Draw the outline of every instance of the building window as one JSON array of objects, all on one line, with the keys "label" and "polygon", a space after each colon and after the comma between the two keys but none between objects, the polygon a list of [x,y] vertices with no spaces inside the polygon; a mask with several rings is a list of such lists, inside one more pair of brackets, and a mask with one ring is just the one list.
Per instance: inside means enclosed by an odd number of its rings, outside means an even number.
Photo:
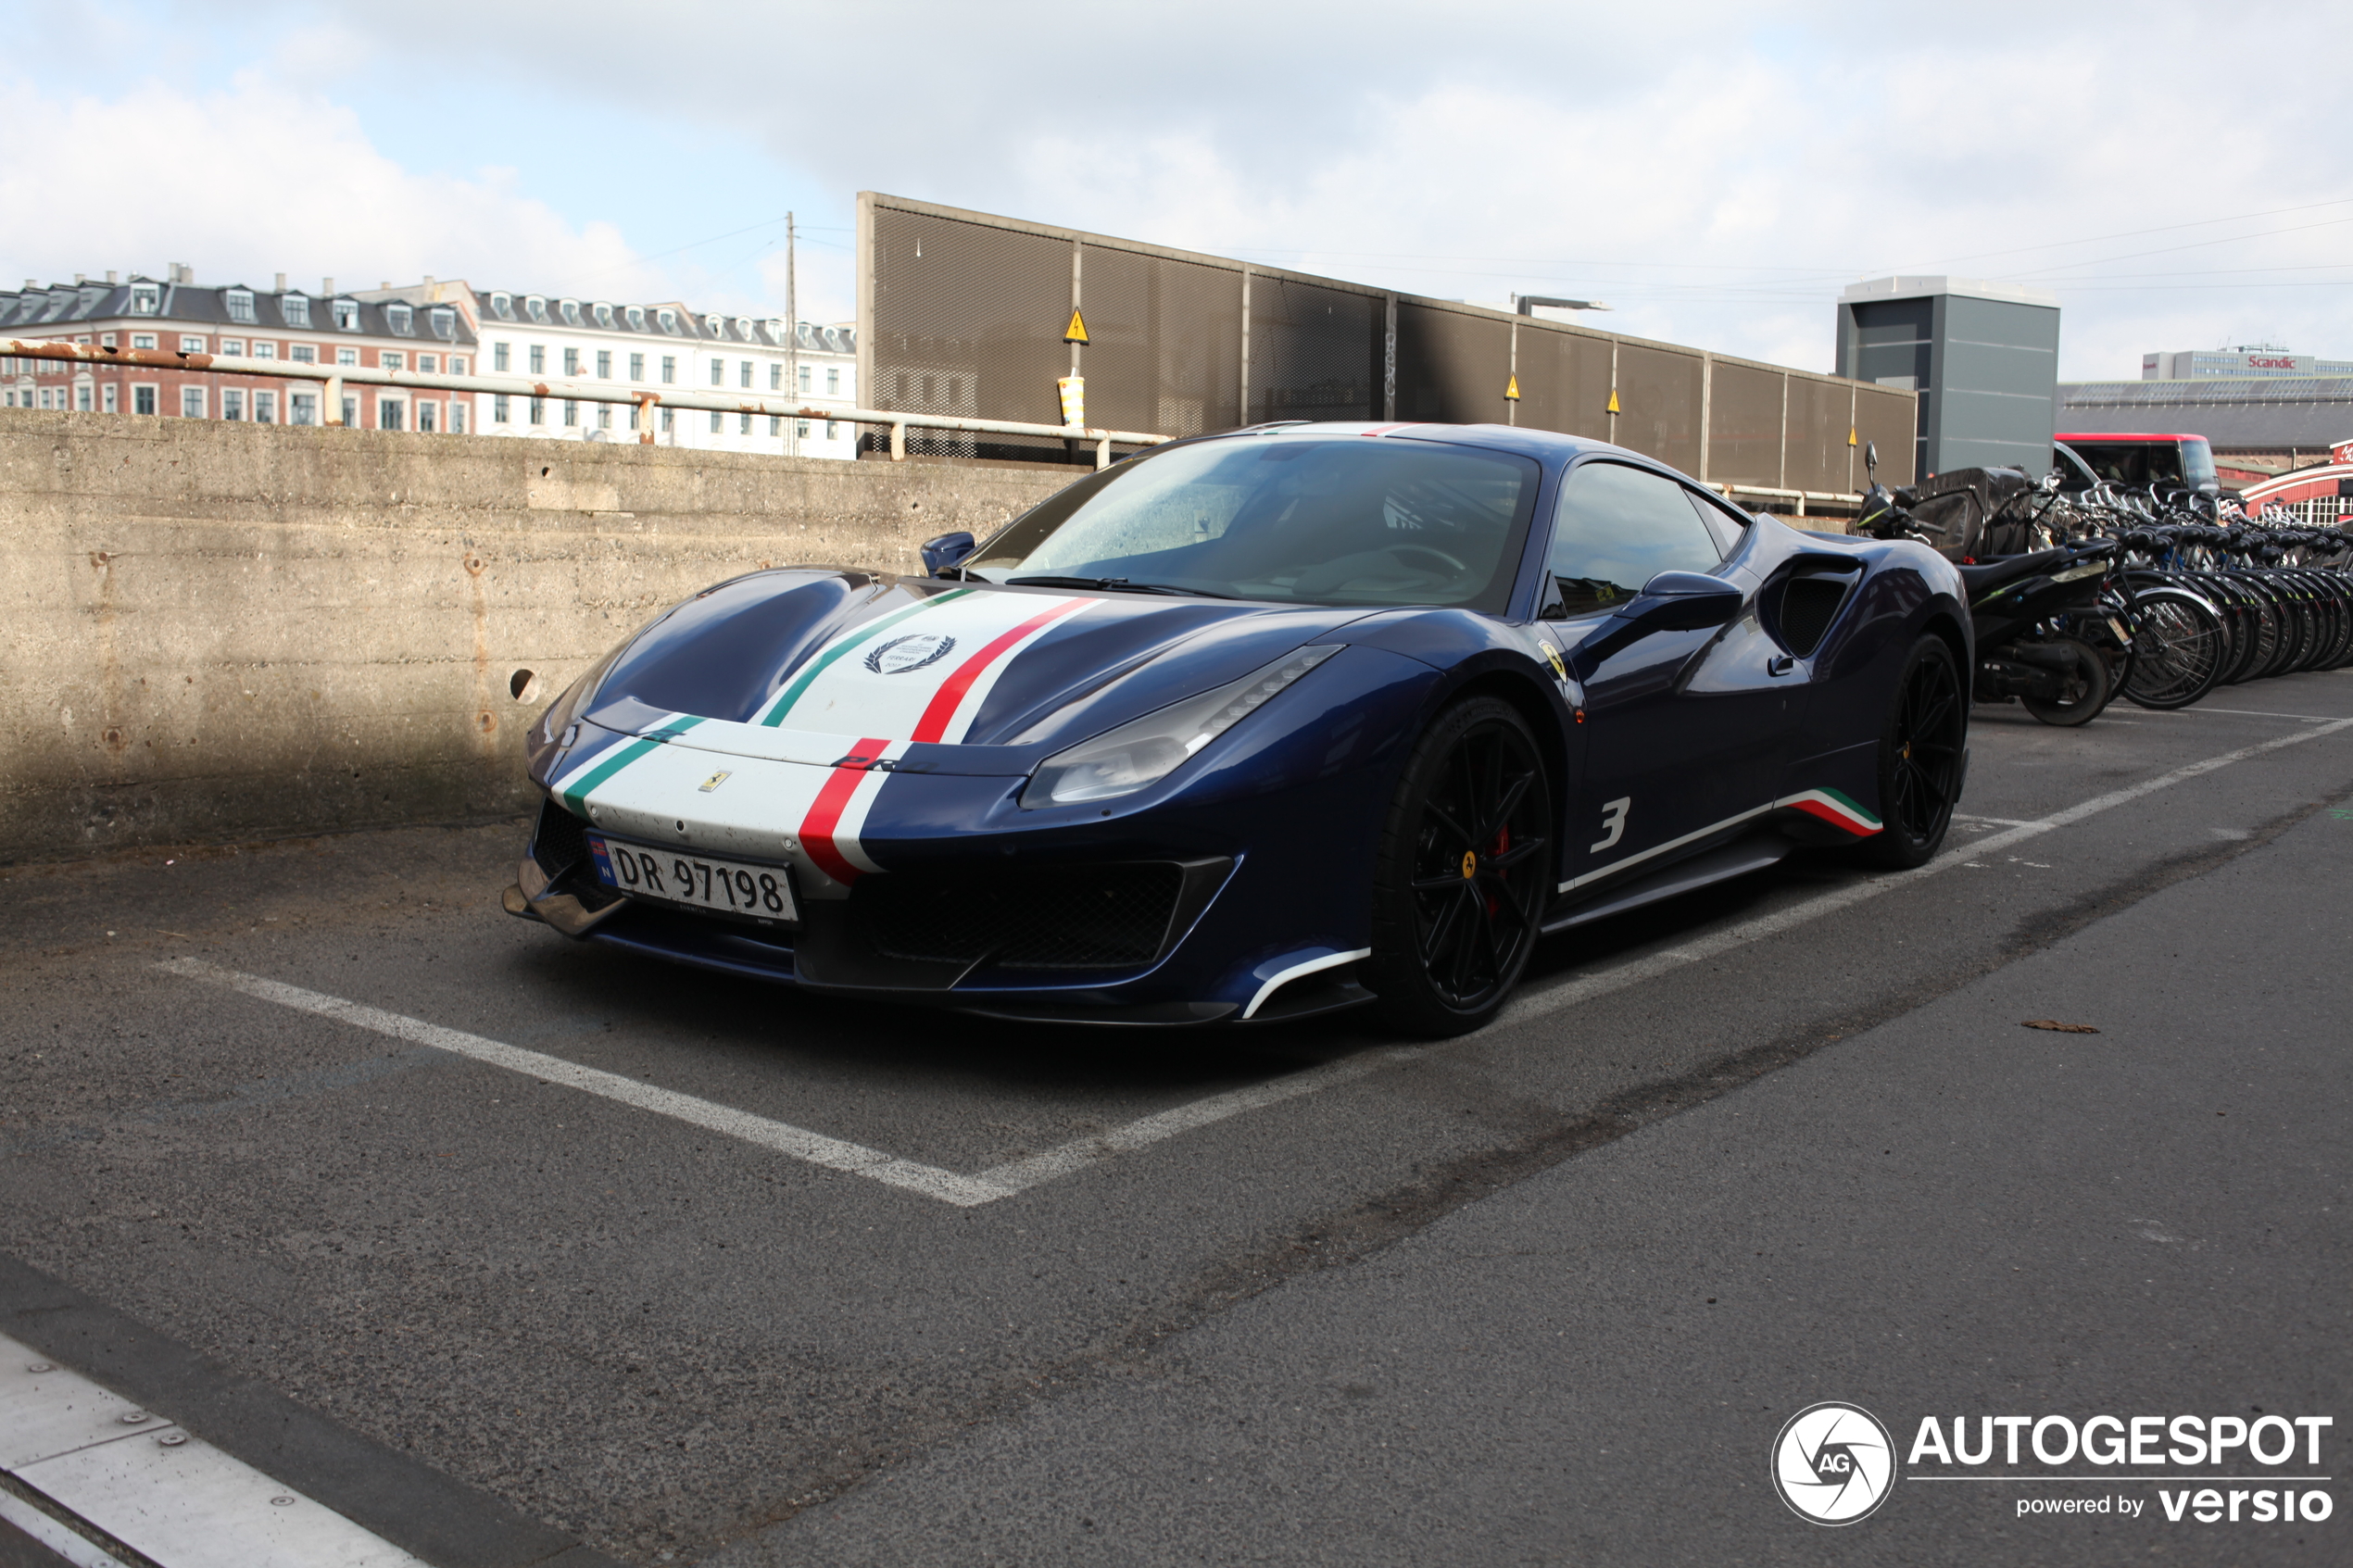
[{"label": "building window", "polygon": [[544,296],[527,296],[525,303],[525,313],[532,321],[547,325],[549,320]]},{"label": "building window", "polygon": [[572,299],[564,299],[560,304],[560,316],[565,323],[575,327],[581,324],[581,310],[579,302]]},{"label": "building window", "polygon": [[533,396],[529,401],[529,421],[531,425],[544,427],[546,420],[546,399]]},{"label": "building window", "polygon": [[249,352],[254,358],[266,360],[274,359],[277,356],[277,345],[271,342],[256,341],[252,345]]},{"label": "building window", "polygon": [[544,374],[546,370],[546,350],[544,345],[530,345],[528,350],[528,370],[535,375]]},{"label": "building window", "polygon": [[826,420],[824,426],[824,439],[829,442],[838,440],[837,422],[833,420]]},{"label": "building window", "polygon": [[659,328],[664,334],[676,335],[678,329],[675,311],[666,308],[657,311],[657,320]]},{"label": "building window", "polygon": [[405,415],[405,404],[399,399],[379,398],[377,402],[378,429],[387,431],[399,431],[404,428]]},{"label": "building window", "polygon": [[155,415],[157,411],[157,387],[152,384],[142,384],[132,387],[133,413],[141,415]]},{"label": "building window", "polygon": [[490,297],[490,302],[493,312],[499,320],[513,320],[513,315],[510,296],[504,293],[494,293]]},{"label": "building window", "polygon": [[494,394],[492,418],[495,424],[506,424],[510,422],[510,408],[509,394]]},{"label": "building window", "polygon": [[663,433],[673,433],[675,426],[675,410],[665,407],[661,411],[661,428]]},{"label": "building window", "polygon": [[600,379],[610,379],[612,372],[612,356],[610,350],[598,350],[596,357],[596,374]]},{"label": "building window", "polygon": [[610,330],[614,326],[613,310],[610,303],[599,302],[593,306],[593,314],[596,324],[601,328]]},{"label": "building window", "polygon": [[183,354],[200,354],[206,351],[206,339],[203,335],[182,334],[180,340],[180,352]]},{"label": "building window", "polygon": [[739,414],[739,434],[749,436],[752,432],[752,417],[749,413]]},{"label": "building window", "polygon": [[799,392],[806,395],[812,391],[812,369],[805,364],[798,368]]},{"label": "building window", "polygon": [[411,307],[403,302],[385,305],[384,311],[387,326],[394,334],[403,336],[413,335],[413,312]]},{"label": "building window", "polygon": [[828,368],[826,371],[826,383],[825,389],[828,395],[838,395],[840,388],[840,370],[837,368]]},{"label": "building window", "polygon": [[462,401],[453,401],[449,406],[449,433],[455,434],[467,433],[467,405]]},{"label": "building window", "polygon": [[114,349],[117,345],[117,334],[112,332],[100,333],[100,340],[102,346],[107,349]]},{"label": "building window", "polygon": [[563,375],[568,378],[576,378],[580,374],[581,363],[580,349],[568,346],[562,350]]},{"label": "building window", "polygon": [[348,347],[340,347],[335,350],[336,358],[335,363],[339,366],[356,366],[359,363],[359,350]]},{"label": "building window", "polygon": [[341,424],[347,428],[358,428],[359,421],[359,399],[356,396],[346,396],[342,399],[341,408]]},{"label": "building window", "polygon": [[295,345],[290,351],[290,357],[293,361],[298,363],[317,363],[317,351],[315,346],[308,345]]},{"label": "building window", "polygon": [[102,411],[111,414],[119,412],[119,384],[110,382],[102,388]]},{"label": "building window", "polygon": [[811,423],[807,420],[796,420],[796,433],[797,439],[805,440],[809,438],[811,431]]},{"label": "building window", "polygon": [[318,421],[318,397],[312,393],[296,392],[289,395],[290,424],[296,426],[315,426]]},{"label": "building window", "polygon": [[380,351],[380,369],[389,371],[399,371],[405,369],[406,356],[404,352],[395,351]]},{"label": "building window", "polygon": [[493,344],[494,371],[497,373],[507,373],[511,370],[510,354],[510,345],[503,341]]},{"label": "building window", "polygon": [[642,383],[645,375],[645,356],[641,353],[631,353],[628,358],[628,377],[634,383]]},{"label": "building window", "polygon": [[339,331],[353,332],[359,330],[359,308],[357,301],[346,299],[338,299],[332,302],[332,314],[334,327]]},{"label": "building window", "polygon": [[78,411],[89,412],[94,410],[94,384],[86,382],[78,384],[75,390],[75,407]]},{"label": "building window", "polygon": [[206,413],[206,393],[204,388],[191,385],[181,388],[182,416],[187,418],[204,418]]},{"label": "building window", "polygon": [[309,302],[306,296],[296,294],[281,295],[280,303],[283,320],[287,326],[307,329],[310,327]]},{"label": "building window", "polygon": [[456,313],[451,307],[438,306],[430,312],[430,319],[434,334],[444,341],[453,341],[455,334]]},{"label": "building window", "polygon": [[769,389],[773,391],[782,390],[784,368],[782,362],[774,362],[770,365]]},{"label": "building window", "polygon": [[567,399],[562,403],[562,424],[568,428],[576,427],[578,423],[578,401]]},{"label": "building window", "polygon": [[740,361],[739,371],[739,387],[749,390],[753,385],[754,363],[749,360]]},{"label": "building window", "polygon": [[468,374],[468,359],[461,356],[451,356],[448,361],[448,373],[454,376],[462,376]]},{"label": "building window", "polygon": [[711,411],[709,416],[709,429],[711,433],[716,434],[722,433],[723,425],[723,415],[717,411]]},{"label": "building window", "polygon": [[131,293],[131,309],[135,314],[154,315],[158,312],[160,301],[160,284],[133,284]]},{"label": "building window", "polygon": [[772,437],[781,436],[783,420],[781,416],[771,415],[768,420],[768,434]]},{"label": "building window", "polygon": [[435,433],[438,427],[437,413],[437,405],[428,402],[421,402],[417,407],[417,430],[421,433]]},{"label": "building window", "polygon": [[711,363],[711,384],[714,386],[724,386],[724,359],[714,358]]},{"label": "building window", "polygon": [[662,356],[661,363],[661,382],[665,384],[674,383],[676,375],[676,358],[671,356]]},{"label": "building window", "polygon": [[254,395],[254,422],[264,424],[273,424],[277,422],[277,394],[270,391],[257,391]]},{"label": "building window", "polygon": [[623,313],[624,320],[631,331],[644,331],[646,323],[644,309],[639,306],[633,305],[626,307]]},{"label": "building window", "polygon": [[431,373],[436,371],[438,365],[437,356],[430,354],[419,354],[417,358],[417,370],[422,373]]},{"label": "building window", "polygon": [[132,345],[134,350],[155,350],[157,345],[157,339],[154,333],[134,333],[132,337]]},{"label": "building window", "polygon": [[609,405],[600,405],[597,411],[597,426],[601,430],[610,430],[612,426],[612,408]]},{"label": "building window", "polygon": [[629,411],[627,428],[632,431],[640,430],[642,410],[640,406],[633,406]]},{"label": "building window", "polygon": [[244,394],[241,389],[227,388],[222,390],[221,402],[221,418],[225,420],[235,421],[242,420],[244,416]]},{"label": "building window", "polygon": [[247,289],[234,288],[225,292],[224,302],[229,319],[234,321],[250,323],[257,320],[253,294]]}]

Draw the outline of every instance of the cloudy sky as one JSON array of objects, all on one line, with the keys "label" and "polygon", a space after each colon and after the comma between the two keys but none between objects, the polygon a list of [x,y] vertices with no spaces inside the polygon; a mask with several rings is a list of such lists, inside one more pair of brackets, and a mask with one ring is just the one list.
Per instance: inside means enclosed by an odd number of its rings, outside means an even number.
[{"label": "cloudy sky", "polygon": [[1185,5],[828,0],[828,4],[606,3],[0,0],[7,152],[0,160],[0,280],[193,266],[200,282],[337,279],[346,288],[433,274],[494,286],[774,311],[784,300],[783,214],[799,215],[803,317],[851,315],[854,194],[869,188],[1478,302],[1526,292],[1609,300],[1611,328],[1811,369],[1831,368],[1832,305],[1845,282],[1898,270],[2007,279],[2053,290],[2064,303],[2062,375],[2136,377],[2142,352],[2264,341],[2353,358],[2353,134],[2299,67],[2299,47],[2340,53],[2342,14],[2320,4],[2123,5],[1550,4],[1192,0]]}]

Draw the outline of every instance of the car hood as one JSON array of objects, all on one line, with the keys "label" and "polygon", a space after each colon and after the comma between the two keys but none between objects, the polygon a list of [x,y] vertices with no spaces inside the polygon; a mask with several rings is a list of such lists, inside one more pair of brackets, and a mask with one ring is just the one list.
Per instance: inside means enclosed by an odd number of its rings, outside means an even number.
[{"label": "car hood", "polygon": [[834,571],[774,571],[732,580],[674,608],[622,650],[579,710],[588,721],[621,734],[659,734],[709,750],[828,761],[876,741],[911,741],[930,771],[1026,771],[1039,756],[1159,708],[1230,681],[1376,612],[1365,608],[1290,607],[1126,593],[1020,588]]}]

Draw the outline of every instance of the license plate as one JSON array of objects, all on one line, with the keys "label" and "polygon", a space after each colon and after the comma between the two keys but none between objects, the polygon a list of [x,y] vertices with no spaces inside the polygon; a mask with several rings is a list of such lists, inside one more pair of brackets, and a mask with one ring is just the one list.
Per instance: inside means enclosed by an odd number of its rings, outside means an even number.
[{"label": "license plate", "polygon": [[593,833],[587,836],[598,880],[603,885],[632,896],[767,923],[798,924],[798,908],[788,871],[785,867],[738,862],[672,849],[662,849],[610,840]]}]

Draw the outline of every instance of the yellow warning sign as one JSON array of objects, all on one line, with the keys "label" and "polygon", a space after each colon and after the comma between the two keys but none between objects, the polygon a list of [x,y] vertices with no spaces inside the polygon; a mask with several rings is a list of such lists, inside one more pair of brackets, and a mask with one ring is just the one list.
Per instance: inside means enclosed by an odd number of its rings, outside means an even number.
[{"label": "yellow warning sign", "polygon": [[1065,343],[1087,345],[1090,340],[1081,312],[1075,307],[1063,338]]},{"label": "yellow warning sign", "polygon": [[1615,415],[1622,412],[1617,390],[1613,387],[1606,410],[1609,414]]},{"label": "yellow warning sign", "polygon": [[1851,426],[1846,445],[1851,448],[1858,445],[1856,430]]},{"label": "yellow warning sign", "polygon": [[1515,372],[1509,376],[1504,395],[1507,400],[1516,401],[1520,400],[1521,396]]}]

